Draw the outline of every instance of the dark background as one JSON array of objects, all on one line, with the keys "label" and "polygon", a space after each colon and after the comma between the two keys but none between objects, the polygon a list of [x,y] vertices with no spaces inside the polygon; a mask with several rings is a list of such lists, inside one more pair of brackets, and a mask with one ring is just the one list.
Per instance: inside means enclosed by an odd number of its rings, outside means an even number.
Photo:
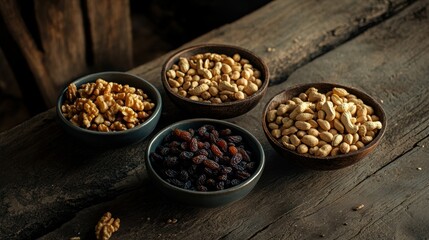
[{"label": "dark background", "polygon": [[[213,29],[234,21],[264,5],[272,0],[225,0],[209,1],[187,0],[182,1],[166,0],[130,0],[130,9],[132,25],[133,45],[133,65],[138,66],[154,59]],[[48,109],[44,104],[41,96],[37,89],[37,85],[32,80],[31,72],[26,65],[25,59],[21,58],[15,51],[19,51],[16,44],[11,37],[7,35],[3,21],[0,16],[0,45],[3,52],[0,56],[0,61],[7,60],[13,71],[0,67],[0,132],[9,129],[39,113]],[[30,18],[34,7],[31,0],[20,0],[23,17]],[[37,35],[37,27],[34,21],[29,20],[25,22],[32,34]],[[18,82],[19,89],[11,89],[10,78]],[[21,94],[14,94],[14,92],[21,92]]]}]

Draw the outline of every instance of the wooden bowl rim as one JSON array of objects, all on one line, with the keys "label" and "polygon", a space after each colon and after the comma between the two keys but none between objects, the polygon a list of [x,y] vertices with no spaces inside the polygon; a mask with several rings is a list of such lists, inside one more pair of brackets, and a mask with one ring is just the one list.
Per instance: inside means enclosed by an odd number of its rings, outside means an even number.
[{"label": "wooden bowl rim", "polygon": [[[383,137],[387,127],[387,121],[385,112],[381,105],[372,97],[368,94],[363,91],[356,88],[335,83],[325,82],[321,83],[311,83],[299,84],[292,86],[277,93],[268,101],[264,108],[262,119],[262,124],[265,135],[267,136],[269,140],[281,149],[294,156],[302,158],[326,160],[339,160],[337,159],[356,157],[362,154],[372,152],[381,139]],[[335,156],[331,156],[321,157],[312,155],[307,153],[305,154],[301,154],[286,148],[277,140],[272,136],[268,128],[266,120],[266,115],[270,106],[275,98],[287,92],[302,88],[306,90],[311,87],[313,87],[316,85],[326,85],[334,87],[338,87],[346,89],[350,93],[356,95],[355,93],[362,95],[369,99],[373,103],[363,102],[367,105],[373,107],[375,111],[379,111],[381,113],[379,117],[382,123],[383,127],[379,131],[374,139],[370,143],[366,145],[362,148],[355,151],[344,154],[340,154]],[[360,98],[359,96],[356,97]]]}]

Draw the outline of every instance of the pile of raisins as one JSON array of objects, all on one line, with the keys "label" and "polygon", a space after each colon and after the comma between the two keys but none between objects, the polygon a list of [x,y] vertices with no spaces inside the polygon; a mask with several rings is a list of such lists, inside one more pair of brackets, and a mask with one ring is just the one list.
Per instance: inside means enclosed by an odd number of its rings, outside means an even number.
[{"label": "pile of raisins", "polygon": [[218,131],[213,125],[204,125],[197,129],[180,130],[176,128],[164,138],[162,143],[150,156],[156,172],[165,180],[169,183],[178,187],[191,190],[202,191],[214,191],[229,188],[237,185],[249,178],[253,173],[257,167],[258,163],[251,158],[251,152],[246,150],[241,136],[232,134],[231,129],[227,128]]}]

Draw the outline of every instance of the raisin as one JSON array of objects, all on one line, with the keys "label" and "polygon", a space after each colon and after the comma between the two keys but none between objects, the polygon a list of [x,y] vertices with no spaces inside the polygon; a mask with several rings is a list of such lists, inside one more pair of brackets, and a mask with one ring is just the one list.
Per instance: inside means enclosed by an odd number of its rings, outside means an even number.
[{"label": "raisin", "polygon": [[230,186],[235,186],[241,183],[242,182],[238,179],[232,179],[230,183],[232,185]]},{"label": "raisin", "polygon": [[193,164],[188,168],[187,172],[188,170],[189,175],[193,175],[196,174],[197,170],[197,165]]},{"label": "raisin", "polygon": [[217,146],[224,152],[226,152],[228,147],[227,142],[223,139],[218,139],[216,143]]},{"label": "raisin", "polygon": [[221,136],[226,136],[231,134],[232,133],[231,129],[227,128],[220,131],[220,133]]},{"label": "raisin", "polygon": [[219,132],[215,129],[214,129],[210,132],[217,138],[219,138]]},{"label": "raisin", "polygon": [[207,130],[205,126],[203,126],[198,129],[198,133],[200,136],[204,136],[207,131]]},{"label": "raisin", "polygon": [[201,164],[204,160],[207,160],[207,157],[203,155],[198,155],[192,158],[193,163],[199,165],[197,164]]},{"label": "raisin", "polygon": [[194,153],[186,151],[184,151],[180,153],[179,158],[183,160],[187,160],[191,159],[194,155]]},{"label": "raisin", "polygon": [[218,182],[216,185],[216,189],[219,190],[223,190],[224,188],[225,183],[222,181]]},{"label": "raisin", "polygon": [[159,162],[162,162],[164,160],[162,156],[159,154],[155,152],[152,152],[150,156],[153,161],[161,163]]},{"label": "raisin", "polygon": [[210,132],[216,128],[212,125],[208,124],[203,126],[207,129],[208,132]]},{"label": "raisin", "polygon": [[255,170],[256,164],[255,162],[250,162],[246,164],[246,169],[247,169],[253,172],[254,168]]},{"label": "raisin", "polygon": [[166,156],[164,161],[164,165],[167,167],[173,167],[177,165],[178,164],[178,160],[177,157],[171,156]]},{"label": "raisin", "polygon": [[201,155],[208,156],[209,154],[207,150],[205,149],[200,149],[196,151],[195,154],[197,155]]},{"label": "raisin", "polygon": [[214,179],[210,178],[206,180],[206,185],[212,187],[214,187],[216,185],[216,181]]},{"label": "raisin", "polygon": [[190,141],[192,137],[191,133],[187,131],[178,129],[177,128],[173,130],[175,135],[181,139],[185,141]]},{"label": "raisin", "polygon": [[211,143],[216,143],[217,142],[217,138],[212,132],[211,134],[210,132],[209,137]]},{"label": "raisin", "polygon": [[228,141],[234,143],[240,143],[242,141],[242,137],[238,135],[233,135],[235,136],[228,136]]},{"label": "raisin", "polygon": [[243,171],[237,171],[237,176],[242,179],[244,180],[250,177],[250,173]]},{"label": "raisin", "polygon": [[188,189],[192,189],[192,182],[189,180],[185,182],[183,188]]},{"label": "raisin", "polygon": [[178,174],[175,170],[171,169],[166,169],[168,170],[164,170],[166,171],[164,172],[167,177],[172,178],[176,178]]},{"label": "raisin", "polygon": [[189,150],[193,152],[196,152],[198,149],[198,140],[196,138],[192,138],[190,142],[189,143]]},{"label": "raisin", "polygon": [[189,128],[188,131],[191,135],[193,138],[195,134],[195,130],[191,128]]},{"label": "raisin", "polygon": [[182,152],[181,151],[180,149],[176,147],[173,147],[169,149],[169,154],[174,155],[178,155]]},{"label": "raisin", "polygon": [[236,165],[240,163],[242,159],[242,155],[239,153],[237,153],[231,157],[230,162],[231,165]]},{"label": "raisin", "polygon": [[228,174],[232,172],[232,168],[231,167],[227,167],[222,165],[220,168],[220,173],[224,174]]},{"label": "raisin", "polygon": [[219,181],[226,181],[228,178],[227,174],[222,174],[224,175],[219,175],[218,178]]},{"label": "raisin", "polygon": [[167,147],[159,147],[158,150],[159,154],[163,156],[165,156],[169,154],[170,149]]},{"label": "raisin", "polygon": [[207,175],[203,174],[199,176],[197,180],[197,185],[204,185],[206,181],[206,176]]},{"label": "raisin", "polygon": [[213,143],[210,148],[213,154],[219,157],[222,157],[223,155],[222,151],[215,145]]},{"label": "raisin", "polygon": [[211,146],[209,142],[204,142],[204,149],[208,150],[209,148],[210,150],[210,146]]},{"label": "raisin", "polygon": [[218,170],[220,166],[219,165],[219,164],[212,160],[208,159],[207,159],[203,161],[204,165],[209,168],[213,170]]},{"label": "raisin", "polygon": [[197,144],[199,149],[205,148],[203,147],[205,146],[204,142],[198,141]]},{"label": "raisin", "polygon": [[234,146],[229,146],[228,148],[229,152],[232,156],[236,154],[238,151],[236,147]]},{"label": "raisin", "polygon": [[214,176],[215,175],[213,170],[207,167],[206,166],[203,170],[204,173],[209,176]]},{"label": "raisin", "polygon": [[173,148],[175,147],[176,148],[180,147],[181,143],[177,141],[173,141],[169,143],[168,146],[168,147]]},{"label": "raisin", "polygon": [[182,142],[180,146],[181,149],[183,150],[187,150],[188,148],[188,142]]},{"label": "raisin", "polygon": [[171,133],[164,137],[163,141],[164,143],[171,142],[173,139],[174,134],[172,131]]},{"label": "raisin", "polygon": [[184,187],[184,183],[179,180],[175,178],[170,178],[166,180],[168,181],[166,182],[170,182],[169,183],[178,187],[182,188]]},{"label": "raisin", "polygon": [[240,154],[241,153],[242,156],[244,161],[250,162],[250,160],[251,160],[249,155],[247,151],[243,148],[239,148],[238,150]]},{"label": "raisin", "polygon": [[208,191],[207,187],[200,185],[198,187],[197,185],[197,190],[200,191],[204,192]]},{"label": "raisin", "polygon": [[189,173],[185,170],[181,170],[178,176],[178,180],[179,179],[183,181],[187,181],[189,177]]}]

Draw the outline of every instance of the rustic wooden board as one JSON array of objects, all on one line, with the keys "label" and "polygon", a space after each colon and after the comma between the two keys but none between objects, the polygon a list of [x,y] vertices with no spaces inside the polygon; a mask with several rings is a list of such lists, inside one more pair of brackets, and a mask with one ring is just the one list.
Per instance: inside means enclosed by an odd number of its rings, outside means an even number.
[{"label": "rustic wooden board", "polygon": [[[231,24],[226,25],[212,31],[184,45],[187,46],[210,42],[236,45],[247,48],[265,60],[270,68],[271,82],[280,82],[285,80],[294,70],[331,49],[347,41],[366,29],[378,23],[399,11],[413,1],[405,0],[391,0],[381,1],[377,0],[359,1],[350,0],[336,1],[319,1],[315,0],[295,1],[287,0],[283,1],[274,1],[251,14],[244,17]],[[133,71],[149,78],[153,70],[158,71],[158,66],[166,59],[164,57],[137,68]],[[150,80],[157,81],[158,77]]]},{"label": "rustic wooden board", "polygon": [[43,54],[32,37],[21,16],[20,13],[17,1],[9,0],[0,0],[0,12],[7,28],[21,50],[23,55],[27,61],[30,69],[33,73],[40,91],[42,93],[43,99],[48,106],[54,106],[56,96],[56,91],[54,87],[51,83],[52,81],[49,76],[48,71],[42,63],[43,61]]},{"label": "rustic wooden board", "polygon": [[79,1],[54,1],[34,0],[35,13],[40,37],[40,41],[42,45],[43,58],[41,63],[48,70],[49,79],[44,79],[54,86],[55,94],[61,90],[67,82],[87,72],[85,37],[83,21],[83,15]]},{"label": "rustic wooden board", "polygon": [[[121,230],[113,236],[118,239],[138,239],[143,236],[149,239],[303,239],[326,237],[330,239],[345,238],[371,239],[376,238],[423,239],[429,237],[429,212],[427,208],[429,188],[429,167],[427,147],[429,143],[429,106],[427,78],[429,58],[428,25],[429,21],[427,17],[429,1],[422,1],[412,5],[403,12],[295,72],[288,81],[270,88],[264,102],[283,88],[303,82],[335,82],[360,88],[381,100],[388,116],[388,127],[385,137],[377,151],[355,165],[341,170],[325,172],[307,171],[292,166],[281,160],[268,144],[259,127],[263,103],[246,115],[231,120],[253,132],[263,144],[267,155],[267,167],[259,184],[245,199],[231,205],[214,209],[204,209],[181,205],[166,199],[151,184],[143,174],[141,189],[124,194],[112,201],[96,205],[79,212],[74,219],[40,239],[55,239],[76,236],[89,237],[93,235],[93,226],[104,212],[109,211],[122,220]],[[173,218],[179,219],[177,224],[167,224],[167,220]],[[359,204],[365,204],[364,208],[358,211],[352,209]]]},{"label": "rustic wooden board", "polygon": [[[333,186],[328,184],[333,179],[338,178],[339,194],[348,190],[380,168],[384,164],[372,164],[371,158],[353,167],[354,173],[349,179],[348,174],[351,168],[326,173],[301,170],[278,160],[278,156],[269,145],[262,133],[260,123],[262,109],[268,99],[282,88],[301,81],[292,77],[290,81],[270,88],[263,102],[246,115],[230,120],[246,128],[258,137],[264,146],[268,158],[266,172],[257,187],[246,199],[235,204],[218,209],[198,209],[182,206],[166,200],[152,187],[145,174],[143,154],[146,146],[145,142],[125,148],[104,150],[95,150],[71,140],[59,126],[53,109],[38,116],[9,131],[0,134],[0,167],[3,173],[0,177],[0,225],[0,238],[33,238],[54,229],[70,219],[79,210],[131,190],[138,189],[111,202],[88,209],[88,214],[81,212],[61,229],[46,236],[47,239],[70,237],[77,234],[91,234],[95,220],[105,211],[110,210],[124,219],[123,228],[131,231],[121,230],[118,235],[131,238],[139,236],[164,237],[168,235],[192,239],[203,233],[207,236],[231,238],[249,237],[259,232],[288,212],[300,206],[310,206],[324,199]],[[248,48],[265,57],[274,75],[274,80],[283,81],[288,74],[276,74],[287,70],[284,61],[288,55],[282,53],[290,51],[294,54],[310,54],[311,58],[301,57],[301,61],[305,62],[317,55],[328,50],[327,46],[335,46],[354,34],[336,35],[326,41],[324,34],[340,26],[348,25],[355,18],[365,16],[364,24],[344,31],[359,31],[402,9],[407,1],[378,2],[374,1],[356,2],[350,0],[329,4],[311,1],[302,1],[297,5],[296,1],[275,1],[247,17],[210,33],[191,43],[208,41],[238,44]],[[159,77],[163,57],[133,71],[162,89]],[[165,105],[162,119],[156,130],[170,123],[190,116],[180,113],[162,92]],[[409,133],[409,143],[388,154],[388,159],[393,159],[411,147],[415,137],[420,139],[424,131],[419,134]],[[292,30],[285,36],[281,35],[277,37],[259,32],[271,28],[282,28],[286,26]],[[291,41],[296,37],[313,31],[317,33],[311,41]],[[171,226],[165,224],[166,219],[175,217],[182,223]],[[252,26],[257,26],[259,36],[252,36],[250,42],[248,35]],[[269,47],[276,47],[276,51],[268,53],[262,42]],[[266,199],[271,192],[284,193]],[[299,22],[297,12],[305,13]],[[266,22],[262,16],[271,16],[270,21]],[[320,4],[318,8],[309,8],[314,3]],[[143,224],[147,217],[151,218],[148,225]],[[291,51],[302,43],[306,43],[301,48]],[[291,14],[286,14],[282,9],[290,9]],[[296,24],[288,26],[288,19]],[[417,68],[424,66],[419,60]],[[302,183],[312,183],[304,188]],[[327,24],[320,19],[329,19]],[[304,49],[314,49],[307,53]],[[317,16],[316,20],[309,16]]]},{"label": "rustic wooden board", "polygon": [[92,49],[94,57],[94,64],[96,69],[128,70],[133,66],[132,63],[132,38],[129,0],[108,0],[104,1],[90,0],[86,1],[88,13],[90,33],[92,44]]}]

